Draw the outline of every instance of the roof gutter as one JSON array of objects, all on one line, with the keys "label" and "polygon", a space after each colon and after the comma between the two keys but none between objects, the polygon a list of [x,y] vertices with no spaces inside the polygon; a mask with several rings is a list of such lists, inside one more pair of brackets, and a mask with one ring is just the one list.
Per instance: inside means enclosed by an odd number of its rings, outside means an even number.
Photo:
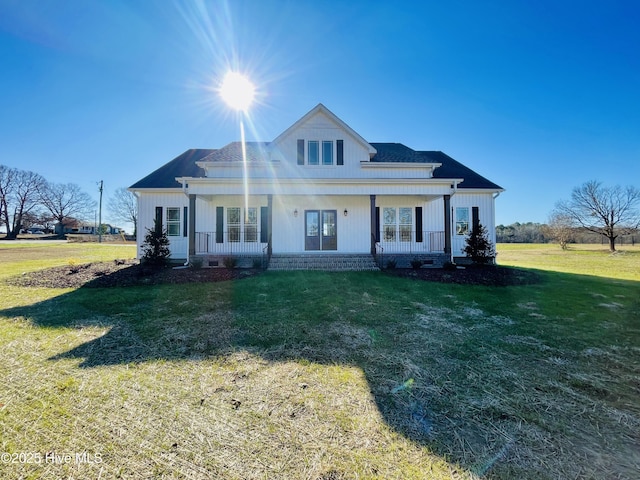
[{"label": "roof gutter", "polygon": [[458,184],[463,182],[465,180],[459,180],[455,179],[453,180],[451,196],[453,196],[457,193],[458,189]]}]

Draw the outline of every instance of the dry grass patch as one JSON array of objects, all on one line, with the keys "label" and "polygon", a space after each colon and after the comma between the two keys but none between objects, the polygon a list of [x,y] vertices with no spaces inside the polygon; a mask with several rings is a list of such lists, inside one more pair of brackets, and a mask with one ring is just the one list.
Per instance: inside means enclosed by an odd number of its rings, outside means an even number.
[{"label": "dry grass patch", "polygon": [[[636,282],[544,272],[540,284],[500,288],[420,282],[373,273],[268,273],[238,282],[76,290],[34,289],[35,298],[4,305],[0,313],[0,390],[0,451],[14,452],[100,453],[101,463],[0,465],[2,478],[224,478],[380,479],[395,478],[634,478],[639,468],[640,372],[640,288]],[[17,297],[28,289],[1,285],[0,292],[13,291]],[[620,304],[610,309],[599,304]]]},{"label": "dry grass patch", "polygon": [[[361,368],[343,365],[321,365],[302,360],[268,361],[264,356],[241,350],[202,360],[170,361],[161,360],[78,369],[79,359],[64,359],[64,352],[89,340],[96,340],[105,335],[105,328],[89,327],[53,332],[28,341],[32,354],[24,353],[25,340],[34,327],[18,321],[12,327],[22,331],[4,346],[7,357],[16,359],[2,370],[7,382],[2,395],[2,447],[3,451],[78,452],[100,453],[101,464],[5,465],[3,478],[37,477],[112,478],[321,478],[330,474],[337,478],[410,478],[431,470],[437,478],[472,478],[389,428],[378,410]],[[100,346],[109,352],[108,363],[118,356],[115,343]]]}]

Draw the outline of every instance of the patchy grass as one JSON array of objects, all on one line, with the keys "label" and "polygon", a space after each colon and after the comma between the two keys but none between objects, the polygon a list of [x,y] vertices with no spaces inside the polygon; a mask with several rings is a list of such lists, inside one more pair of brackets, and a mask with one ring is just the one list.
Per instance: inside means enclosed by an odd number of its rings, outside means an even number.
[{"label": "patchy grass", "polygon": [[[234,282],[102,289],[27,289],[0,284],[0,376],[0,452],[99,453],[100,463],[0,464],[1,478],[293,478],[324,479],[363,478],[634,478],[640,466],[638,450],[640,419],[640,285],[637,281],[555,272],[544,273],[540,284],[514,287],[486,287],[420,282],[373,273],[273,272]],[[1,253],[15,275],[30,259],[24,248]],[[69,251],[62,249],[58,259],[49,251],[51,264],[65,264]],[[19,301],[5,302],[6,289],[15,289]],[[87,259],[82,244],[72,257]]]}]

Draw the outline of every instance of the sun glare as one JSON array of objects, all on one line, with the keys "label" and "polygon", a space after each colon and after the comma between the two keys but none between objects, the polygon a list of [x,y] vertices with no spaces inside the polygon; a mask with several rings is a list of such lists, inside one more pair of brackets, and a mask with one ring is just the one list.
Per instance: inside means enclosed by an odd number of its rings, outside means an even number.
[{"label": "sun glare", "polygon": [[219,90],[220,95],[227,105],[233,109],[246,112],[250,106],[254,99],[255,93],[255,87],[251,81],[245,76],[236,72],[229,71],[225,76]]}]

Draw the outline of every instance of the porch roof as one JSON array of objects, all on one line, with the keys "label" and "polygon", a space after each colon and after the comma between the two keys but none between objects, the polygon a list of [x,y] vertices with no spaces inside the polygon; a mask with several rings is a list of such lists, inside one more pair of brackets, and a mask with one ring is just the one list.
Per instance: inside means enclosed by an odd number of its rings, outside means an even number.
[{"label": "porch roof", "polygon": [[180,188],[183,186],[175,179],[178,177],[204,177],[204,171],[195,163],[217,150],[213,149],[190,149],[180,155],[129,187],[132,190],[142,189],[173,188]]},{"label": "porch roof", "polygon": [[[242,146],[241,142],[237,141],[231,143],[220,149],[213,151],[208,155],[199,160],[200,164],[228,162],[243,162],[242,150]],[[268,161],[268,156],[267,149],[271,142],[246,142],[246,147],[247,161],[252,163]]]},{"label": "porch roof", "polygon": [[371,143],[376,148],[377,153],[371,160],[372,163],[423,163],[440,164],[440,166],[434,169],[433,176],[434,179],[461,178],[465,180],[457,186],[461,189],[481,189],[504,190],[500,186],[490,181],[476,172],[457,161],[440,151],[416,151],[400,143]]}]

